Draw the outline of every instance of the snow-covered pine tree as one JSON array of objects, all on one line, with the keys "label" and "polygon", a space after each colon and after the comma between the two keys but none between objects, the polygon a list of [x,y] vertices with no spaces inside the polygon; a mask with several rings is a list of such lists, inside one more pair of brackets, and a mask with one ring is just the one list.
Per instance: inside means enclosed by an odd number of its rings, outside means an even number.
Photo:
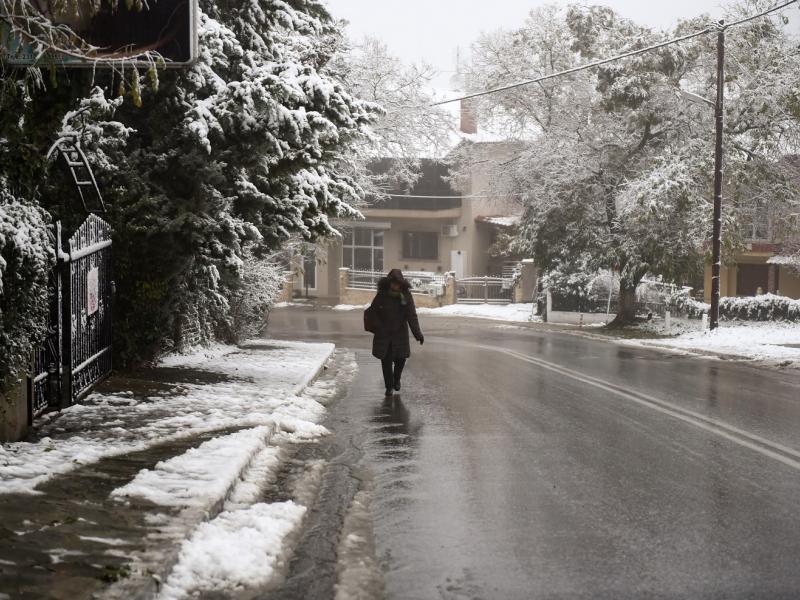
[{"label": "snow-covered pine tree", "polygon": [[[43,155],[64,124],[64,114],[84,108],[67,126],[81,134],[101,183],[115,235],[115,332],[117,357],[125,360],[150,357],[173,339],[182,318],[196,319],[207,336],[231,330],[230,302],[242,289],[246,256],[268,254],[293,234],[311,242],[333,233],[329,217],[358,216],[353,206],[364,195],[352,168],[369,124],[380,109],[349,94],[334,58],[343,49],[342,33],[319,0],[266,0],[259,2],[201,0],[200,57],[196,65],[184,71],[138,72],[129,65],[114,71],[54,73],[51,80],[35,69],[33,79],[1,62],[0,137],[7,152],[0,152],[0,175],[58,217],[77,220],[81,216],[68,201],[74,190],[55,179],[42,188]],[[102,91],[91,91],[91,77]],[[124,103],[108,100],[122,94]]]},{"label": "snow-covered pine tree", "polygon": [[[158,92],[139,107],[124,103],[115,117],[133,129],[126,147],[110,155],[118,169],[102,177],[115,229],[115,250],[118,288],[117,311],[118,342],[127,358],[150,355],[175,334],[183,316],[192,314],[208,337],[230,329],[230,300],[243,282],[243,258],[250,250],[258,254],[276,248],[293,233],[310,242],[333,233],[328,218],[358,215],[351,206],[362,197],[362,190],[344,166],[377,108],[350,95],[331,66],[341,34],[321,4],[314,0],[268,1],[258,2],[201,1],[199,62],[188,71],[162,73]],[[114,90],[118,82],[107,82],[108,88]]]}]

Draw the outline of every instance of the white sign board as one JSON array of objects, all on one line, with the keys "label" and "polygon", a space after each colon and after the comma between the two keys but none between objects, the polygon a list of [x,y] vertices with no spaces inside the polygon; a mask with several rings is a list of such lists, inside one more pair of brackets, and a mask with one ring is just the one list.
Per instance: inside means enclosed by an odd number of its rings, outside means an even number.
[{"label": "white sign board", "polygon": [[99,272],[97,266],[88,271],[87,276],[87,315],[92,315],[98,311],[99,299],[99,291],[98,278]]}]

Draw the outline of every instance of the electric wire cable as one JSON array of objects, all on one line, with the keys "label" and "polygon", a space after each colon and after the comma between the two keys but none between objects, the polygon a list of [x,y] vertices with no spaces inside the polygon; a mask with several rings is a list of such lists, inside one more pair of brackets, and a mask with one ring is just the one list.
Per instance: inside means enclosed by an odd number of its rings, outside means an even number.
[{"label": "electric wire cable", "polygon": [[727,29],[768,15],[796,3],[800,0],[789,0],[760,13],[746,17],[730,23],[718,23],[689,34],[664,41],[653,45],[619,54],[614,56],[602,59],[543,76],[485,90],[458,97],[432,103],[431,106],[437,106],[498,93],[591,69],[613,62],[647,53],[661,48],[679,43],[711,33],[715,33],[722,29]]}]

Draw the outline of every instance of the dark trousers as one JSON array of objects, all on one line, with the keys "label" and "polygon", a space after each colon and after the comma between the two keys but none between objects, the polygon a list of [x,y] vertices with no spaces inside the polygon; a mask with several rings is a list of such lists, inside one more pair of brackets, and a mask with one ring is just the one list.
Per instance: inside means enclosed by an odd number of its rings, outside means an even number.
[{"label": "dark trousers", "polygon": [[405,358],[393,358],[392,353],[393,355],[391,345],[386,355],[381,361],[384,380],[386,389],[393,389],[395,382],[399,382],[401,377],[406,360]]}]

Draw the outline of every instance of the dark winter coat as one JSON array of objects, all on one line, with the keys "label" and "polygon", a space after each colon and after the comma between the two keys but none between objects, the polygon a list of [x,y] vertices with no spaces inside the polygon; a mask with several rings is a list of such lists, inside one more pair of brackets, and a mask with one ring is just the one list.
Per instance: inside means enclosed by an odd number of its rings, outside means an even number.
[{"label": "dark winter coat", "polygon": [[[374,334],[372,355],[380,359],[385,358],[391,347],[392,358],[408,358],[410,354],[409,327],[416,340],[420,341],[424,339],[419,324],[413,297],[410,291],[410,285],[402,276],[399,270],[392,270],[388,276],[381,279],[378,283],[378,291],[371,304],[373,310],[378,331]],[[401,282],[401,291],[407,304],[402,304],[400,298],[394,297],[390,294],[390,286],[393,277]]]}]

